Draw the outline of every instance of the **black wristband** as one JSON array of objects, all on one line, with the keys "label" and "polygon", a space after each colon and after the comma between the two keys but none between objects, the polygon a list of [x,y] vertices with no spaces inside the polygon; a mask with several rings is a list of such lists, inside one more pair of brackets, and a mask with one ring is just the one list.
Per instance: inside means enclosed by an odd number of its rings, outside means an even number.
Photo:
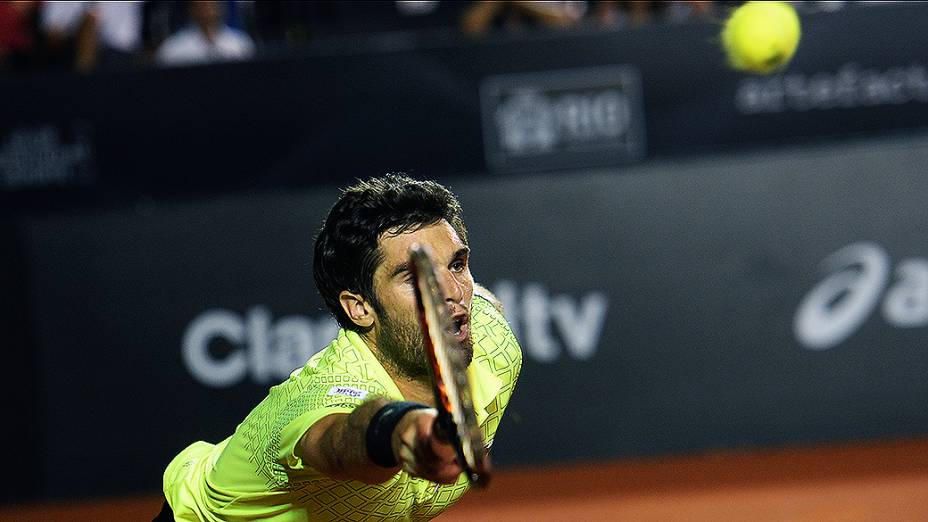
[{"label": "black wristband", "polygon": [[397,466],[398,462],[393,452],[391,441],[393,431],[400,420],[409,411],[428,408],[428,406],[413,402],[391,402],[384,406],[374,414],[368,426],[366,434],[366,448],[370,460],[381,467],[390,468]]}]

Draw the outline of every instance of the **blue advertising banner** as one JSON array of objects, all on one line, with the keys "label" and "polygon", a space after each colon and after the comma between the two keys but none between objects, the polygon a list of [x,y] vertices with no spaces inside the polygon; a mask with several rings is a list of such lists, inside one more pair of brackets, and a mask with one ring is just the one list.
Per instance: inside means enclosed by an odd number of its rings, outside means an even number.
[{"label": "blue advertising banner", "polygon": [[358,178],[399,170],[445,182],[461,196],[471,233],[475,276],[501,298],[526,354],[522,378],[492,451],[500,466],[928,434],[928,357],[923,349],[928,318],[928,251],[925,247],[928,96],[926,5],[904,3],[804,16],[802,45],[792,64],[779,74],[757,78],[727,70],[717,45],[718,24],[663,25],[629,31],[430,41],[390,50],[297,51],[255,62],[169,70],[135,70],[78,77],[49,75],[0,77],[0,321],[10,372],[1,386],[12,428],[2,432],[16,478],[2,488],[4,499],[65,498],[157,490],[167,461],[191,440],[221,441],[267,392],[335,334],[311,281],[312,238],[341,187]]},{"label": "blue advertising banner", "polygon": [[[521,380],[493,448],[499,465],[523,464],[928,434],[925,334],[928,320],[928,250],[924,249],[927,140],[913,138],[647,164],[618,173],[606,170],[512,177],[496,181],[448,179],[463,202],[470,231],[474,276],[497,293],[522,344],[525,360]],[[158,489],[161,470],[174,453],[193,440],[221,441],[266,393],[334,335],[334,327],[315,292],[310,274],[312,237],[338,191],[333,187],[309,191],[223,196],[28,219],[21,223],[29,275],[24,284],[30,329],[37,353],[35,381],[22,385],[37,392],[39,493],[53,498]]]}]

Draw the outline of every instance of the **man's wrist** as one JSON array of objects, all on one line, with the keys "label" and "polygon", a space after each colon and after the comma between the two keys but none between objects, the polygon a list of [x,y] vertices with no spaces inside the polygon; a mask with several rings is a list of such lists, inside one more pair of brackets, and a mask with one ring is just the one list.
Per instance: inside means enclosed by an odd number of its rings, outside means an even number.
[{"label": "man's wrist", "polygon": [[369,459],[380,467],[391,468],[397,466],[398,462],[392,448],[392,434],[400,420],[410,411],[429,408],[425,405],[413,402],[391,402],[384,406],[374,414],[368,426],[366,434],[366,447]]}]

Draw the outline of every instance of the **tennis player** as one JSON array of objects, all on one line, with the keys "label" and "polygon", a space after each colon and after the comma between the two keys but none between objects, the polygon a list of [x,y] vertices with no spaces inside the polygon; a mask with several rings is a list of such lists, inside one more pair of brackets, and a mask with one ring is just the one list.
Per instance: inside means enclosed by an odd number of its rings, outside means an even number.
[{"label": "tennis player", "polygon": [[228,438],[216,444],[195,441],[171,461],[162,477],[166,502],[158,519],[222,521],[255,519],[281,521],[334,520],[425,520],[436,516],[467,492],[468,483],[450,445],[432,430],[436,415],[423,339],[417,319],[408,253],[413,242],[429,246],[452,321],[453,345],[472,361],[467,369],[473,384],[473,401],[488,447],[492,442],[521,369],[521,350],[493,295],[473,282],[467,236],[458,200],[443,185],[394,174],[361,182],[345,190],[331,210],[315,242],[313,271],[317,288],[341,327],[336,338],[282,383],[274,387]]}]

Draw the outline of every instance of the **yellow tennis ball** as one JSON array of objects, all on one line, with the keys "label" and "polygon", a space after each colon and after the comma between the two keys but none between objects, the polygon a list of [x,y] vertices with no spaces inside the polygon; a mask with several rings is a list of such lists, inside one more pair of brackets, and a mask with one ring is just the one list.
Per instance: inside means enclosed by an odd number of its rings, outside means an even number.
[{"label": "yellow tennis ball", "polygon": [[729,64],[735,69],[763,74],[772,72],[786,65],[793,56],[797,48],[801,34],[799,18],[795,10],[789,3],[773,1],[749,1],[733,11],[725,23],[722,35],[722,42],[727,55]]}]

